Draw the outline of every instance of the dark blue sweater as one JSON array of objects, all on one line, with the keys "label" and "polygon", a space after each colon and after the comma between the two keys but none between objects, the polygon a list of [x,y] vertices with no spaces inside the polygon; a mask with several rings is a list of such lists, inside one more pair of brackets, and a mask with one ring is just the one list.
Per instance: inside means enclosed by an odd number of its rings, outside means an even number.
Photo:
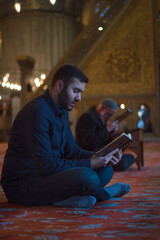
[{"label": "dark blue sweater", "polygon": [[68,169],[81,166],[90,167],[90,158],[93,153],[80,149],[75,142],[70,129],[68,117],[68,112],[63,109],[59,109],[47,91],[45,94],[37,98],[26,104],[16,117],[11,130],[11,134],[3,165],[1,180],[2,185],[11,180],[25,175],[30,173],[51,174]]}]

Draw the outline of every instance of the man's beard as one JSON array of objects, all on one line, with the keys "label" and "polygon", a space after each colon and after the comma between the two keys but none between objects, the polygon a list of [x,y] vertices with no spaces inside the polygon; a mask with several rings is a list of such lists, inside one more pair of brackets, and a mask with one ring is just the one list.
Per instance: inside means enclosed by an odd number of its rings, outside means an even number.
[{"label": "man's beard", "polygon": [[63,91],[59,93],[59,101],[60,107],[61,107],[66,110],[69,111],[71,111],[73,107],[69,105],[69,103],[73,103],[69,101],[69,98],[65,89],[63,90],[61,90]]}]

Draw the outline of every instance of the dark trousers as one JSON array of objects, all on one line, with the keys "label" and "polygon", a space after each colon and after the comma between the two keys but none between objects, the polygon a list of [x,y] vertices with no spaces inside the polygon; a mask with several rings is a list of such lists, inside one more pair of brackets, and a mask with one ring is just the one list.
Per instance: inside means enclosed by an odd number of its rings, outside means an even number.
[{"label": "dark trousers", "polygon": [[95,197],[99,201],[105,200],[109,198],[109,194],[104,190],[104,186],[110,181],[113,175],[112,167],[107,166],[96,170],[96,171],[86,167],[75,168],[67,170],[57,173],[49,175],[44,175],[32,174],[26,175],[15,180],[2,186],[5,193],[9,201],[15,203],[25,205],[48,205],[53,203],[57,201],[63,200],[76,195],[78,196],[91,195]]},{"label": "dark trousers", "polygon": [[116,171],[126,171],[134,162],[135,164],[135,159],[133,155],[129,154],[123,154],[121,159],[118,164],[117,163],[114,167],[113,165],[113,170]]}]

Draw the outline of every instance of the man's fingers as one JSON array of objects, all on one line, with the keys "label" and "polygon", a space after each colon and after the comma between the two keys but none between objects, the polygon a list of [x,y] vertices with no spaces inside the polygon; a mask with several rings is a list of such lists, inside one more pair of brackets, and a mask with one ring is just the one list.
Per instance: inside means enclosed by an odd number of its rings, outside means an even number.
[{"label": "man's fingers", "polygon": [[119,159],[117,160],[120,160],[122,156],[122,150],[120,150],[117,152],[117,156],[115,156]]},{"label": "man's fingers", "polygon": [[114,150],[105,156],[105,162],[106,166],[108,163],[112,165],[116,165],[120,160],[122,156],[122,150],[117,148],[117,149]]},{"label": "man's fingers", "polygon": [[121,159],[123,152],[122,154],[122,149],[120,149],[119,153],[120,151],[120,159]]},{"label": "man's fingers", "polygon": [[114,164],[117,164],[119,161],[119,159],[114,156],[113,156],[111,160]]},{"label": "man's fingers", "polygon": [[111,161],[112,157],[112,154],[111,156],[107,157],[109,156],[107,156],[104,161],[105,166]]},{"label": "man's fingers", "polygon": [[113,155],[119,152],[119,149],[118,148],[114,150],[109,153],[108,155]]},{"label": "man's fingers", "polygon": [[114,157],[118,158],[118,160],[120,160],[122,156],[122,150],[121,149],[117,149],[111,152],[112,156],[116,156]]}]

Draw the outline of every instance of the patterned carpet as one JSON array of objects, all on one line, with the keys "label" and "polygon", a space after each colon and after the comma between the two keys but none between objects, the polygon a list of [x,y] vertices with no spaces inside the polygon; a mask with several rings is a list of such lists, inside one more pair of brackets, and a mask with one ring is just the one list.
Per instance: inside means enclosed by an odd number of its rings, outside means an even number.
[{"label": "patterned carpet", "polygon": [[[125,197],[113,199],[96,204],[93,209],[84,209],[58,208],[50,206],[46,207],[34,207],[20,206],[8,203],[2,190],[0,190],[0,239],[24,240],[28,239],[32,240],[75,240],[88,239],[96,240],[111,239],[121,239],[125,240],[132,239],[145,239],[152,240],[150,239],[160,240],[160,142],[144,143],[144,162],[145,166],[139,171],[135,165],[126,172],[122,173],[115,173],[111,183],[119,182],[131,184],[131,192]],[[2,164],[4,153],[7,146],[4,142],[0,146],[0,169]]]}]

